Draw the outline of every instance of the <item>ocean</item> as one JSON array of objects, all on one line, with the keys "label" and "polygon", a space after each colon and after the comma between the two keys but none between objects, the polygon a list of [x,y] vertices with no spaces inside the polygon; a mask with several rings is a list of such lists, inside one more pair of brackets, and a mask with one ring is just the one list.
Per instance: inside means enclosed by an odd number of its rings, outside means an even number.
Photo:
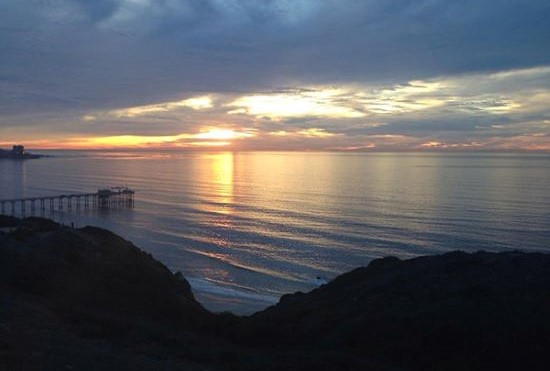
[{"label": "ocean", "polygon": [[46,211],[44,215],[57,221],[78,226],[93,225],[111,230],[136,244],[175,271],[181,271],[190,282],[198,300],[210,310],[249,314],[275,304],[282,294],[311,290],[342,273],[367,264],[373,259],[389,255],[406,258],[429,254],[438,254],[458,249],[466,251],[550,251],[550,155],[539,154],[447,153],[391,153],[159,152],[53,151],[48,158],[22,161],[0,160],[0,199],[7,199],[71,193],[94,192],[103,187],[126,186],[136,190],[134,207],[105,210]]}]

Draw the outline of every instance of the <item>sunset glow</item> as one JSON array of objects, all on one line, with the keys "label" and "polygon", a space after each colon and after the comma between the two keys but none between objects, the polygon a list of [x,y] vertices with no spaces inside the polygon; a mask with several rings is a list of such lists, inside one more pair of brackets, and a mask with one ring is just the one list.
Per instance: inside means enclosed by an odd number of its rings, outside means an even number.
[{"label": "sunset glow", "polygon": [[253,137],[254,134],[247,132],[241,132],[229,129],[221,129],[211,128],[198,133],[189,134],[185,133],[171,136],[151,136],[123,135],[104,137],[74,138],[68,138],[64,143],[65,147],[70,148],[120,148],[143,147],[213,147],[228,146],[232,144],[231,140],[236,140]]}]

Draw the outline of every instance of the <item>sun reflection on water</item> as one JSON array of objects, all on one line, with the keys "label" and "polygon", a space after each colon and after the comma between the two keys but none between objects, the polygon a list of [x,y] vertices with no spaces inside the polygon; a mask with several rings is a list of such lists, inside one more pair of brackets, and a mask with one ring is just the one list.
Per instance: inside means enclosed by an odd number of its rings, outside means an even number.
[{"label": "sun reflection on water", "polygon": [[222,204],[225,206],[218,211],[225,214],[228,214],[230,206],[233,201],[233,177],[234,173],[233,158],[233,153],[222,153],[218,154],[212,155],[212,164],[211,168],[212,178],[214,181],[215,191],[214,193],[217,199],[217,203]]},{"label": "sun reflection on water", "polygon": [[204,156],[207,160],[208,167],[201,172],[203,176],[202,183],[208,186],[208,190],[204,193],[209,196],[204,200],[199,207],[201,211],[214,214],[208,223],[220,227],[231,227],[231,221],[229,217],[233,212],[234,176],[234,155],[230,152],[210,154]]}]

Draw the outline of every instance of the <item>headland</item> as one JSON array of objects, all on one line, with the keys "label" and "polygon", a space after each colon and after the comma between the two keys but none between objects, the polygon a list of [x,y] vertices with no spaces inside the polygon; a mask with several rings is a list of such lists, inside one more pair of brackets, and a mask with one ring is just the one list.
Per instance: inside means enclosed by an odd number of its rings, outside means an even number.
[{"label": "headland", "polygon": [[24,146],[20,145],[14,145],[11,150],[6,150],[0,149],[0,159],[12,159],[19,160],[32,159],[36,159],[44,157],[44,155],[37,154],[33,154],[29,152],[25,151]]}]

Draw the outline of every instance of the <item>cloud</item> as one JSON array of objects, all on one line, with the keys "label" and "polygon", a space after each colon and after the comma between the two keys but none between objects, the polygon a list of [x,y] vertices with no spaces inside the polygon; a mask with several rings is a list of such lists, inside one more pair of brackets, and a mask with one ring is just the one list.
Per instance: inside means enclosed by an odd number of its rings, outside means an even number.
[{"label": "cloud", "polygon": [[197,97],[189,98],[184,100],[168,102],[158,103],[140,106],[136,106],[109,111],[109,114],[119,118],[131,118],[148,115],[161,112],[168,112],[184,108],[189,108],[197,110],[210,108],[213,106],[211,97],[207,96]]},{"label": "cloud", "polygon": [[[118,140],[119,146],[191,146],[190,142],[214,145],[231,145],[237,139],[240,148],[305,148],[340,150],[454,149],[509,148],[512,142],[503,139],[516,138],[517,148],[541,150],[549,140],[545,134],[550,130],[550,112],[546,103],[550,94],[550,67],[539,67],[495,73],[481,73],[416,80],[384,85],[364,85],[354,84],[326,86],[303,86],[299,88],[279,88],[264,92],[252,92],[242,95],[235,94],[213,93],[178,100],[147,104],[105,111],[87,111],[79,116],[85,127],[72,127],[77,133],[87,133],[92,140],[71,141],[71,145],[79,144],[86,147],[115,145]],[[69,136],[70,128],[64,125],[63,129]],[[531,137],[538,133],[537,140]]]},{"label": "cloud", "polygon": [[328,132],[324,129],[316,128],[309,128],[307,129],[291,131],[280,130],[275,132],[268,132],[267,135],[278,137],[288,137],[286,138],[294,137],[317,138],[331,138],[337,135],[343,135],[341,134],[337,134]]},{"label": "cloud", "polygon": [[[22,105],[24,99],[49,95],[71,100],[77,98],[81,105],[101,109],[131,105],[144,101],[165,101],[183,91],[194,92],[214,91],[218,92],[255,91],[281,85],[384,82],[422,79],[451,74],[523,68],[550,63],[550,51],[547,47],[550,31],[547,21],[550,11],[546,1],[465,1],[458,3],[441,0],[376,0],[356,1],[280,0],[260,1],[238,0],[165,0],[161,1],[127,0],[22,2],[17,0],[6,0],[2,3],[0,40],[4,49],[0,66],[3,73],[25,83],[28,91],[17,99]],[[60,100],[52,110],[71,107],[67,100]],[[48,105],[38,105],[41,111]]]},{"label": "cloud", "polygon": [[334,89],[313,89],[311,90],[288,90],[282,93],[278,92],[270,94],[250,95],[241,97],[227,105],[236,108],[228,112],[230,114],[246,114],[255,116],[277,118],[305,117],[310,116],[340,118],[351,118],[364,117],[366,114],[348,105],[354,101],[341,99],[347,93]]},{"label": "cloud", "polygon": [[435,78],[427,80],[416,80],[390,85],[361,85],[353,84],[330,88],[315,86],[306,86],[299,89],[285,89],[267,93],[244,95],[226,105],[235,109],[228,111],[229,114],[244,114],[257,117],[266,117],[274,119],[307,118],[357,119],[369,118],[371,123],[363,127],[381,126],[378,122],[393,118],[410,120],[439,118],[444,117],[448,120],[471,117],[490,120],[500,117],[510,118],[533,114],[543,116],[548,113],[548,107],[544,104],[550,97],[550,66],[517,70],[495,73],[482,73]]}]

